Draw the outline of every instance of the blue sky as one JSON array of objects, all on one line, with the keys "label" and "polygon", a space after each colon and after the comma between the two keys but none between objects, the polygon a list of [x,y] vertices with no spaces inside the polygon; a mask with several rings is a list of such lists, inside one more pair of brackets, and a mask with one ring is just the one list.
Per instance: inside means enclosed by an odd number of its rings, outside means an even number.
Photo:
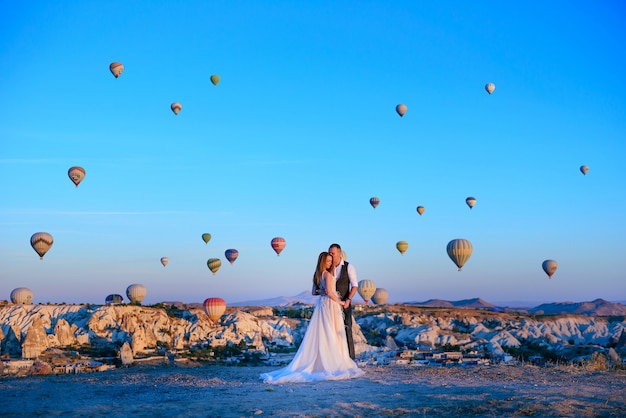
[{"label": "blue sky", "polygon": [[[333,242],[341,243],[361,279],[370,279],[390,293],[390,302],[481,297],[489,302],[626,300],[623,211],[626,204],[626,93],[623,19],[626,9],[620,2],[561,2],[513,4],[498,2],[289,2],[285,1],[181,2],[34,2],[5,5],[0,16],[0,59],[2,63],[0,117],[0,299],[8,299],[12,288],[24,286],[34,291],[34,302],[102,303],[109,293],[125,294],[126,286],[139,282],[148,288],[145,303],[168,301],[200,302],[208,297],[222,297],[228,302],[294,295],[308,289],[318,255]],[[454,237],[471,240],[474,251],[461,273],[448,257],[445,245]],[[52,234],[56,242],[41,262],[29,244],[30,235],[42,231]],[[68,178],[67,170],[77,164],[88,173],[77,189]],[[550,281],[540,268],[544,259],[556,259],[560,266]],[[285,237],[287,246],[278,258],[269,245],[275,236]],[[126,70],[115,80],[107,68],[112,61],[122,61]],[[222,268],[213,276],[205,263],[211,257],[222,258]],[[240,257],[230,266],[223,255],[227,248],[237,248]],[[410,243],[404,256],[394,248],[399,239]],[[399,102],[409,107],[403,119],[394,110]],[[175,100],[184,106],[176,117],[169,108]],[[478,199],[472,211],[464,203],[469,195]],[[483,88],[488,81],[497,85],[491,96]],[[372,195],[381,198],[376,210],[368,204]],[[221,75],[217,87],[209,83],[211,74]],[[214,236],[207,245],[200,238],[206,231]],[[424,216],[417,215],[416,206],[426,206]],[[586,177],[578,169],[584,164],[590,167]],[[159,263],[162,256],[170,258],[166,268]]]}]

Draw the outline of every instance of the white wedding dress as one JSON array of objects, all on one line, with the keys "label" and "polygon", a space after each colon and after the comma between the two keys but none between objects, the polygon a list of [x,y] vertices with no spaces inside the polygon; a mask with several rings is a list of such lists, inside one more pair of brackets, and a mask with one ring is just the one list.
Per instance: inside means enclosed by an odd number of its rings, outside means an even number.
[{"label": "white wedding dress", "polygon": [[[301,382],[312,382],[326,380],[339,380],[348,379],[360,376],[364,373],[349,356],[344,324],[342,307],[327,296],[320,296],[316,303],[310,322],[298,351],[289,365],[276,371],[260,374],[265,383],[271,383],[275,384]],[[335,283],[333,279],[331,289],[335,290]],[[324,288],[325,281],[321,280],[321,287]]]}]

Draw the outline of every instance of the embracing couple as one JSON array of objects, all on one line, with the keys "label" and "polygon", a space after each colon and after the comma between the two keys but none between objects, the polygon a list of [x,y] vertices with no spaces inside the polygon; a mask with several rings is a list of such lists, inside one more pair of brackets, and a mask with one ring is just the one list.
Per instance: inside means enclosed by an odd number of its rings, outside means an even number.
[{"label": "embracing couple", "polygon": [[342,257],[341,247],[337,244],[332,244],[327,252],[320,253],[313,279],[312,294],[321,296],[317,301],[305,335],[297,352],[290,364],[284,368],[268,373],[261,374],[261,378],[267,383],[308,382],[324,380],[340,380],[361,376],[364,372],[360,370],[354,361],[355,354],[352,333],[352,309],[351,302],[358,288],[355,268]]}]

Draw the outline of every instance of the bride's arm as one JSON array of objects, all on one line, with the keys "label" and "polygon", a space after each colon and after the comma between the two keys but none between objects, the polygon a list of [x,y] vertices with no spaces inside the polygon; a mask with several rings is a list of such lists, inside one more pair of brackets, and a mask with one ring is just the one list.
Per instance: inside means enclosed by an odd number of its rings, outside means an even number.
[{"label": "bride's arm", "polygon": [[[334,289],[335,287],[334,278],[329,272],[325,271],[323,275],[325,281],[326,287],[326,289]],[[335,291],[327,291],[326,294],[329,298],[343,306],[343,302],[339,299]]]}]

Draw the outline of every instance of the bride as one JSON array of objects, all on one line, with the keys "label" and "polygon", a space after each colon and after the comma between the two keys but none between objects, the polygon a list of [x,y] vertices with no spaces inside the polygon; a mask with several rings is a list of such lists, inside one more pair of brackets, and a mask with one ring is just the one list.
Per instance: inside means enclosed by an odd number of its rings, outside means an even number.
[{"label": "bride", "polygon": [[348,379],[360,376],[364,373],[349,356],[344,325],[342,308],[346,305],[337,295],[334,275],[330,272],[333,266],[332,257],[328,252],[322,252],[319,256],[313,280],[315,286],[326,290],[326,294],[320,297],[317,302],[309,324],[301,344],[295,356],[289,365],[276,371],[261,374],[261,378],[267,383],[310,382],[325,380],[339,380]]}]

